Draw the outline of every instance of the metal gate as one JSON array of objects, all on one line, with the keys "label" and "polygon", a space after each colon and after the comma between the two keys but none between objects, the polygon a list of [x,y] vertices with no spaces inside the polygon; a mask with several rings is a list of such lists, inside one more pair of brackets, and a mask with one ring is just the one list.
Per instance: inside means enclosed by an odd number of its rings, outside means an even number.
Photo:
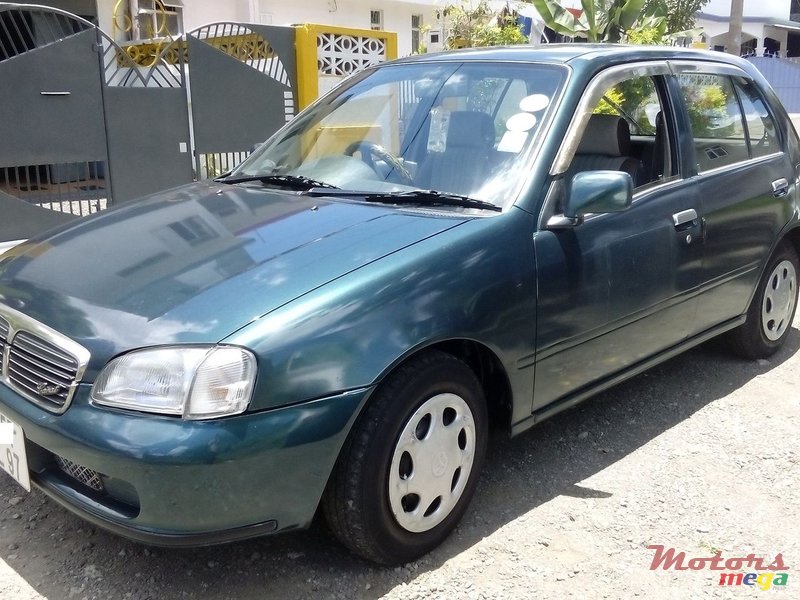
[{"label": "metal gate", "polygon": [[244,159],[254,145],[264,140],[294,116],[296,110],[294,28],[223,23],[203,27],[169,43],[151,46],[121,47],[97,27],[70,13],[45,7],[0,3],[0,191],[47,208],[83,215],[160,190],[225,172]]},{"label": "metal gate", "polygon": [[213,177],[228,171],[246,157],[252,147],[265,140],[293,117],[296,109],[293,82],[297,81],[293,28],[235,23],[218,23],[195,30],[187,35],[188,60],[196,167],[199,178]]},{"label": "metal gate", "polygon": [[87,214],[105,207],[107,197],[102,174],[108,165],[98,58],[95,48],[97,33],[91,24],[66,13],[11,5],[0,5],[0,139],[0,191],[60,211]]},{"label": "metal gate", "polygon": [[4,3],[0,5],[0,122],[0,191],[43,207],[83,216],[103,209],[111,204],[184,183],[193,179],[184,69],[158,62],[143,70],[113,40],[89,22],[58,9]]},{"label": "metal gate", "polygon": [[768,81],[789,113],[800,113],[800,64],[791,60],[773,57],[747,57]]},{"label": "metal gate", "polygon": [[93,24],[75,15],[53,8],[0,2],[0,195],[9,194],[33,204],[82,216],[166,188],[225,173],[245,158],[253,148],[293,118],[302,100],[303,107],[338,80],[371,64],[396,57],[396,33],[314,25],[285,27],[227,22],[205,26],[175,39],[140,41],[121,46]]}]

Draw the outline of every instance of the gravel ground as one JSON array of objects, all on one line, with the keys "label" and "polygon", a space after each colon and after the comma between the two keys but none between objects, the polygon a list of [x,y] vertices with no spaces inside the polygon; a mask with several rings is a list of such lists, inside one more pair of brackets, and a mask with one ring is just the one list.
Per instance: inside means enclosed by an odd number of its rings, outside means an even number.
[{"label": "gravel ground", "polygon": [[[778,592],[782,598],[800,597],[800,497],[794,492],[800,478],[800,333],[797,320],[784,349],[769,361],[746,362],[730,357],[718,341],[685,354],[513,439],[495,434],[478,492],[460,527],[441,548],[422,560],[400,568],[380,569],[346,553],[320,523],[309,531],[211,548],[176,550],[152,548],[130,543],[86,524],[35,492],[28,495],[4,474],[0,474],[0,598],[14,600],[50,599],[313,598],[464,598],[633,598],[663,599],[763,597]],[[753,554],[770,562],[781,552],[789,574],[786,586],[763,591],[755,587],[720,587],[718,570],[650,570],[653,543],[686,552],[687,558],[710,556],[719,549],[725,559]]]}]

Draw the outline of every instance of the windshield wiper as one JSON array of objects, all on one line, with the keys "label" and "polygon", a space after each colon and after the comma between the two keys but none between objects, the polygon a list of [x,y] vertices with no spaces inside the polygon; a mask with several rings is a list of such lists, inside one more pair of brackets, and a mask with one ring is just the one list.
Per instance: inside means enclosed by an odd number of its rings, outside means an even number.
[{"label": "windshield wiper", "polygon": [[454,206],[487,210],[501,212],[502,208],[489,202],[461,195],[433,190],[415,190],[400,192],[367,192],[351,190],[339,190],[332,192],[328,189],[317,189],[311,188],[305,194],[313,197],[326,196],[344,196],[358,198],[368,202],[377,202],[393,204],[414,204],[424,206]]},{"label": "windshield wiper", "polygon": [[313,179],[308,177],[296,175],[247,175],[245,176],[216,178],[215,181],[222,183],[233,184],[258,181],[264,184],[279,184],[285,187],[305,191],[313,188],[336,189],[340,188],[331,184]]}]

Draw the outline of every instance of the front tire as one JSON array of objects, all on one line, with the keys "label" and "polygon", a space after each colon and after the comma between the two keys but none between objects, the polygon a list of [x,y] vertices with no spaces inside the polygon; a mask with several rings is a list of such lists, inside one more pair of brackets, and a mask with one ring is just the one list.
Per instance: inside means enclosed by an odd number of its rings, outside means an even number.
[{"label": "front tire", "polygon": [[354,427],[340,455],[323,499],[323,510],[333,532],[350,549],[365,558],[381,564],[401,564],[417,559],[439,545],[456,526],[473,496],[485,454],[488,426],[486,403],[479,382],[470,368],[456,357],[439,351],[427,351],[410,360],[389,376],[378,389]]},{"label": "front tire", "polygon": [[799,266],[797,253],[790,243],[783,240],[772,255],[749,308],[745,323],[731,332],[729,340],[734,351],[742,357],[752,359],[767,358],[776,352],[784,343],[789,333],[797,306]]}]

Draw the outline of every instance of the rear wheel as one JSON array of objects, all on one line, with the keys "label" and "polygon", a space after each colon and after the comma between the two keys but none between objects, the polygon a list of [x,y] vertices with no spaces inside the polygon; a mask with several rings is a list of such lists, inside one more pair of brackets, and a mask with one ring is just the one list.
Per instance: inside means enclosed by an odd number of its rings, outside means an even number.
[{"label": "rear wheel", "polygon": [[734,351],[743,357],[752,359],[765,358],[775,353],[783,344],[790,330],[797,304],[799,267],[797,252],[788,242],[784,241],[779,245],[768,264],[747,314],[746,322],[731,333],[729,338]]},{"label": "rear wheel", "polygon": [[348,438],[337,463],[323,501],[323,509],[332,530],[343,543],[359,555],[381,564],[400,564],[416,559],[439,545],[459,522],[474,492],[485,453],[488,424],[485,400],[477,378],[467,365],[451,355],[437,351],[429,351],[412,359],[392,374],[376,392]]}]

